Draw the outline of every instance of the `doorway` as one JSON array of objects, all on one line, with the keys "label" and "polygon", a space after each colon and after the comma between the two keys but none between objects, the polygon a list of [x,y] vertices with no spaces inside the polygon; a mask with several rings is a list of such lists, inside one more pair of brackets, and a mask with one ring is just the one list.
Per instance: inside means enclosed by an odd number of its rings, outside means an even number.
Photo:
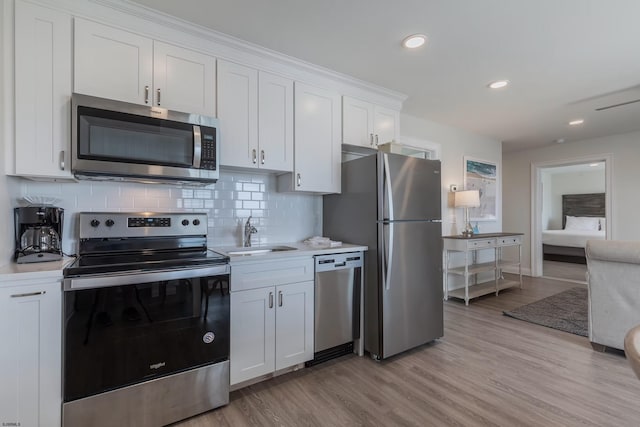
[{"label": "doorway", "polygon": [[532,275],[582,283],[586,283],[586,261],[584,251],[587,240],[610,238],[611,230],[610,214],[611,210],[611,159],[609,155],[569,159],[532,164],[532,224],[531,255]]}]

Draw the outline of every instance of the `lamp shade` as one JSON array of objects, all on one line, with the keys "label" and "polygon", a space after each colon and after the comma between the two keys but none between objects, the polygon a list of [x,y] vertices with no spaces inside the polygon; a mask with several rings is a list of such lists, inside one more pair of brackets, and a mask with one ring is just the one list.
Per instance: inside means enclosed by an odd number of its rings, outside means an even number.
[{"label": "lamp shade", "polygon": [[480,207],[479,194],[479,190],[466,190],[464,191],[459,191],[454,193],[454,206],[463,208]]}]

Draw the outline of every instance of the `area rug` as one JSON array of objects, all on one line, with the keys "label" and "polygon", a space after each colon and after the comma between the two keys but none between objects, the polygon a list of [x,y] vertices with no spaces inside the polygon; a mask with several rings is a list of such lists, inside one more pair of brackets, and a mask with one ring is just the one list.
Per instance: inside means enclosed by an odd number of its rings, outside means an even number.
[{"label": "area rug", "polygon": [[586,288],[580,287],[570,289],[532,303],[522,306],[511,311],[504,311],[503,314],[510,317],[536,324],[582,336],[588,336],[588,292]]}]

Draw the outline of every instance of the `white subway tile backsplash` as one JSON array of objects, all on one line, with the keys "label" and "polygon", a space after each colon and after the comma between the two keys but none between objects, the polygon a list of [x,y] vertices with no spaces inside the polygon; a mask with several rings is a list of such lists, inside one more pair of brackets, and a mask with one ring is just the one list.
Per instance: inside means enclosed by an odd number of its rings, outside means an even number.
[{"label": "white subway tile backsplash", "polygon": [[76,183],[57,183],[39,182],[16,179],[10,182],[11,193],[16,195],[15,206],[21,205],[19,199],[27,195],[56,197],[61,200],[57,205],[65,209],[65,223],[63,237],[63,248],[66,253],[75,253],[77,249],[77,220],[79,212],[96,211],[195,211],[208,213],[209,240],[211,245],[242,245],[242,234],[245,220],[250,216],[258,231],[251,239],[257,244],[267,244],[300,241],[310,236],[321,234],[322,196],[281,193],[276,192],[276,179],[274,175],[222,171],[218,182],[211,186],[196,189],[158,184],[146,184],[115,182],[81,181]]}]

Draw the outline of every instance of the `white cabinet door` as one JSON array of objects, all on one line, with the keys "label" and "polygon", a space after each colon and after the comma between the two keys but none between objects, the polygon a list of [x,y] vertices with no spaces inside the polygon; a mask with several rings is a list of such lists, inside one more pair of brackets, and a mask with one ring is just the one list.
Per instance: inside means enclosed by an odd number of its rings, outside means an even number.
[{"label": "white cabinet door", "polygon": [[381,144],[393,141],[399,139],[399,113],[398,111],[378,106],[375,106],[374,111],[374,141],[375,145]]},{"label": "white cabinet door", "polygon": [[74,92],[139,104],[151,104],[153,53],[153,43],[151,39],[105,25],[75,17],[74,46]]},{"label": "white cabinet door", "polygon": [[274,287],[256,289],[231,293],[231,308],[230,373],[230,382],[232,385],[275,371],[275,291]]},{"label": "white cabinet door", "polygon": [[154,104],[172,110],[204,115],[212,117],[216,115],[216,83],[215,58],[205,54],[160,42],[154,41],[153,94]]},{"label": "white cabinet door", "polygon": [[275,369],[280,370],[313,359],[314,353],[314,281],[305,282],[276,286],[277,303],[276,320],[276,356]]},{"label": "white cabinet door", "polygon": [[259,167],[274,171],[282,171],[289,172],[293,171],[293,81],[289,79],[268,73],[259,72],[258,120],[259,124],[258,130],[259,148]]},{"label": "white cabinet door", "polygon": [[342,143],[367,147],[375,147],[374,140],[373,122],[374,120],[373,104],[353,98],[345,96],[342,98],[343,104],[343,108],[342,112],[343,116],[343,136]]},{"label": "white cabinet door", "polygon": [[334,92],[301,83],[295,82],[295,104],[294,137],[295,141],[293,189],[297,191],[302,191],[326,193],[340,193],[341,163],[341,110],[340,95]]},{"label": "white cabinet door", "polygon": [[62,398],[61,389],[61,345],[62,337],[61,283],[55,282],[35,285],[24,285],[12,287],[0,288],[0,338],[3,348],[0,354],[0,376],[2,383],[0,390],[0,414],[5,425],[39,426],[60,426]]},{"label": "white cabinet door", "polygon": [[15,9],[15,174],[23,176],[32,176],[58,178],[71,178],[69,155],[70,133],[70,108],[69,103],[71,92],[72,61],[71,57],[72,41],[71,16],[54,10],[17,0]]},{"label": "white cabinet door", "polygon": [[258,167],[258,89],[258,71],[254,69],[230,62],[219,60],[218,65],[218,117],[220,121],[220,135],[221,143],[220,164],[225,166],[248,167]]}]

